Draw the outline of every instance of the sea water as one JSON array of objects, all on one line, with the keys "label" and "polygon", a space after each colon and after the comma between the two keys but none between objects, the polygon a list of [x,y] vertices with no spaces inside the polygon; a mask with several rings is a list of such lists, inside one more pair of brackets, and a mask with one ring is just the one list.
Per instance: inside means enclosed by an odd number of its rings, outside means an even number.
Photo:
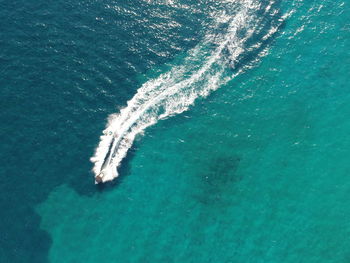
[{"label": "sea water", "polygon": [[[2,141],[0,150],[2,163],[0,191],[1,220],[0,231],[0,262],[308,262],[349,262],[350,224],[349,138],[350,123],[347,116],[350,111],[348,90],[350,30],[350,6],[344,1],[169,1],[90,2],[2,2],[0,32],[1,93],[2,109],[0,114]],[[106,185],[95,185],[90,159],[99,147],[101,132],[123,112],[128,112],[126,120],[135,119],[125,127],[130,142],[122,158],[113,164],[119,176]],[[142,87],[149,87],[147,98],[143,98],[136,108],[137,117],[128,106],[142,91]]]}]

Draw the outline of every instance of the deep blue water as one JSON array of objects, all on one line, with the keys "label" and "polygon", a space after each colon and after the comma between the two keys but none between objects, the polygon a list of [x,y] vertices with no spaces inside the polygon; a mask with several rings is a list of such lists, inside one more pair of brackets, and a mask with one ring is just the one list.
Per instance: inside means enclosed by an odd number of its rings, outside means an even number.
[{"label": "deep blue water", "polygon": [[[349,123],[350,8],[348,3],[341,1],[188,1],[35,1],[0,1],[0,41],[1,133],[0,156],[1,162],[0,207],[0,262],[308,262],[349,262],[350,204]],[[169,74],[167,91],[176,91],[174,97],[168,95],[146,113],[144,119],[165,113],[169,104],[172,113],[137,135],[135,141],[118,169],[119,178],[103,186],[95,186],[90,158],[94,153],[109,115],[122,110],[143,86],[161,80],[164,74]],[[224,41],[228,40],[210,68],[198,79],[175,90],[176,84],[198,75]],[[183,113],[175,114],[186,98],[196,98]],[[207,89],[212,89],[207,96],[200,95]],[[241,11],[250,6],[249,12]]]}]

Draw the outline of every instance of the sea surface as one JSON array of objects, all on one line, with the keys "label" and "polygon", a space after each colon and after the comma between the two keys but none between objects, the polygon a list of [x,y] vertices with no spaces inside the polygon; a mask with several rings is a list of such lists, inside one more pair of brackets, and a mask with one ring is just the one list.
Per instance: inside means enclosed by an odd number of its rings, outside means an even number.
[{"label": "sea surface", "polygon": [[[350,256],[350,3],[342,0],[139,0],[126,1],[96,0],[18,1],[0,0],[0,163],[0,263],[7,263],[88,263],[92,262],[151,263],[349,263]],[[102,185],[95,185],[94,176],[108,154],[105,149],[111,146],[101,136],[104,129],[119,133],[121,144],[113,149],[110,170],[119,177]]]}]

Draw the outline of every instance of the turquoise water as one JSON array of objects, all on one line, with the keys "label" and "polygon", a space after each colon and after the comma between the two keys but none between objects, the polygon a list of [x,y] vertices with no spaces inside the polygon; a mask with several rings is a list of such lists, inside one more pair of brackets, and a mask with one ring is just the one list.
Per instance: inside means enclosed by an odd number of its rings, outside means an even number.
[{"label": "turquoise water", "polygon": [[[0,114],[2,141],[0,148],[2,164],[0,191],[0,262],[274,262],[349,262],[350,206],[348,202],[350,195],[349,164],[350,138],[348,79],[350,63],[350,8],[348,3],[340,1],[308,1],[276,2],[273,7],[278,11],[277,15],[266,16],[260,23],[268,28],[253,37],[253,44],[264,42],[262,53],[244,50],[239,60],[219,77],[225,77],[244,68],[237,76],[221,84],[205,98],[199,96],[187,111],[160,121],[144,130],[144,135],[138,135],[119,169],[119,178],[102,186],[94,185],[89,158],[93,155],[108,115],[120,111],[143,84],[158,78],[160,74],[187,63],[188,52],[202,45],[209,33],[219,34],[224,29],[215,27],[211,13],[225,9],[226,4],[217,5],[215,1],[148,2],[140,1],[129,3],[107,2],[5,2],[1,3],[0,74],[2,110]],[[266,42],[261,41],[271,25],[278,25],[277,30]],[[194,61],[199,65],[203,56]]]}]

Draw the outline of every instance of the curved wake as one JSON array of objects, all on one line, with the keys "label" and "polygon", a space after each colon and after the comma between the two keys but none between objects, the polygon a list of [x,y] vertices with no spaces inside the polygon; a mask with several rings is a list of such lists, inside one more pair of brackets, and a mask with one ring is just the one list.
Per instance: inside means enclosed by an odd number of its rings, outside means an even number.
[{"label": "curved wake", "polygon": [[[194,102],[196,98],[207,96],[211,91],[215,90],[239,74],[255,60],[264,53],[266,43],[282,24],[284,17],[280,17],[275,1],[270,1],[264,5],[255,0],[243,0],[241,1],[224,1],[226,6],[225,10],[213,13],[214,20],[213,31],[208,33],[203,41],[190,51],[180,65],[174,66],[168,71],[153,79],[146,82],[140,87],[135,95],[119,113],[111,115],[106,128],[100,138],[100,142],[91,160],[94,164],[93,171],[95,175],[96,183],[110,181],[118,176],[117,169],[133,142],[137,134],[141,133],[147,127],[156,123],[160,120],[187,110]],[[249,54],[253,54],[253,59],[248,59]]]}]

